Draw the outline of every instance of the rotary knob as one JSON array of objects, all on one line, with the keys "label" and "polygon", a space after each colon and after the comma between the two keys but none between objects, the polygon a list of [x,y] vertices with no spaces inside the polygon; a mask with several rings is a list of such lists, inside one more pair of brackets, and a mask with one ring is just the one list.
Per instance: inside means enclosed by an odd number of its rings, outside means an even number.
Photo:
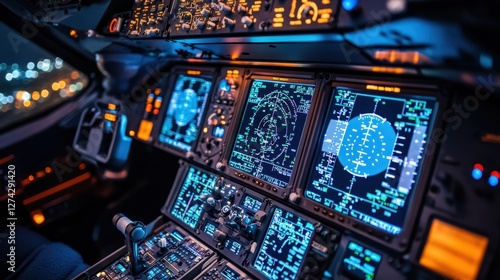
[{"label": "rotary knob", "polygon": [[232,9],[230,9],[232,8],[224,3],[220,2],[219,3],[219,11],[224,14],[226,15],[230,14]]},{"label": "rotary knob", "polygon": [[243,16],[241,19],[241,22],[244,26],[248,28],[252,26],[253,25],[253,21],[251,17],[247,16]]},{"label": "rotary knob", "polygon": [[226,17],[225,19],[224,17],[224,22],[226,27],[230,28],[234,26],[235,25],[235,21],[231,19]]},{"label": "rotary knob", "polygon": [[207,17],[210,15],[210,11],[209,10],[204,8],[204,10],[203,8],[201,12],[200,12],[202,16]]},{"label": "rotary knob", "polygon": [[188,31],[189,31],[191,27],[190,24],[186,23],[183,23],[181,27],[182,27],[183,30]]},{"label": "rotary knob", "polygon": [[201,29],[205,26],[205,22],[202,20],[197,19],[195,22],[195,26],[199,29]]}]

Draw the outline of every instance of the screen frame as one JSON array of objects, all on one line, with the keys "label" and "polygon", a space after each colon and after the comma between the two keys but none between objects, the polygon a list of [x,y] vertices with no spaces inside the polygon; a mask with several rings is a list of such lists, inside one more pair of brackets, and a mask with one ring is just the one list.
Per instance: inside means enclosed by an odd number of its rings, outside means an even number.
[{"label": "screen frame", "polygon": [[[166,80],[167,80],[166,84],[160,85],[160,88],[165,91],[163,94],[163,101],[158,116],[155,120],[152,133],[154,146],[160,149],[171,153],[181,158],[192,159],[195,157],[196,148],[198,144],[201,130],[214,92],[216,79],[220,75],[216,68],[199,67],[189,68],[183,66],[173,68]],[[170,103],[170,101],[173,96],[175,86],[180,75],[195,77],[205,78],[211,82],[211,85],[205,100],[205,105],[199,117],[200,121],[196,138],[191,145],[191,151],[185,151],[162,142],[159,139],[162,127],[166,118],[166,113]]]},{"label": "screen frame", "polygon": [[[232,122],[229,130],[231,135],[227,142],[227,147],[222,158],[222,162],[224,167],[223,171],[227,176],[250,185],[267,193],[278,199],[287,199],[293,188],[300,174],[299,169],[309,141],[315,115],[319,114],[318,109],[320,102],[320,93],[323,80],[323,76],[316,73],[281,71],[277,70],[271,72],[270,69],[263,70],[249,69],[246,73],[242,84],[242,88],[240,94],[241,98],[235,109],[235,117]],[[279,187],[245,172],[234,168],[229,165],[229,162],[246,107],[253,81],[257,79],[280,82],[308,84],[313,85],[315,88],[311,101],[311,105],[297,150],[295,162],[288,184],[284,187]]]},{"label": "screen frame", "polygon": [[[322,105],[321,114],[318,125],[313,133],[312,147],[305,158],[305,163],[300,171],[303,175],[293,191],[300,199],[294,202],[307,213],[331,221],[336,225],[358,233],[397,252],[404,252],[410,244],[415,223],[422,207],[423,198],[427,190],[430,175],[438,154],[439,140],[433,143],[436,132],[440,131],[444,132],[442,117],[443,112],[449,101],[447,97],[439,91],[438,87],[427,81],[418,84],[395,80],[366,80],[355,78],[333,78],[327,82],[323,88],[322,94],[326,97]],[[423,157],[419,167],[419,173],[416,184],[412,185],[415,190],[411,194],[404,221],[401,227],[401,232],[396,236],[347,215],[343,214],[305,197],[304,193],[309,183],[312,172],[311,166],[316,158],[316,154],[319,149],[318,145],[322,139],[322,134],[334,92],[337,87],[346,87],[381,95],[402,94],[417,97],[433,97],[436,101]],[[399,87],[401,91],[396,93],[366,89],[367,85],[379,85],[384,87]]]}]

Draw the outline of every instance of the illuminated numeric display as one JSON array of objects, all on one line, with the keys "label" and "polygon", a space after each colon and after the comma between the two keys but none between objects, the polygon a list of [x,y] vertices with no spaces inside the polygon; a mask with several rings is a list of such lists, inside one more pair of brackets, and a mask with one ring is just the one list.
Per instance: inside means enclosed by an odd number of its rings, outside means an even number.
[{"label": "illuminated numeric display", "polygon": [[285,187],[289,182],[295,163],[297,152],[311,104],[315,86],[311,84],[290,83],[255,79],[252,83],[245,109],[228,164],[234,168],[252,175],[278,187]]},{"label": "illuminated numeric display", "polygon": [[193,229],[195,228],[203,212],[204,201],[199,197],[202,195],[211,193],[217,180],[217,177],[191,167],[190,167],[172,208],[171,209],[171,214]]},{"label": "illuminated numeric display", "polygon": [[338,87],[334,93],[312,167],[312,172],[305,193],[305,197],[391,234],[397,235],[401,232],[414,189],[419,176],[421,163],[437,103],[434,98],[414,97],[403,95],[380,95],[354,89]]},{"label": "illuminated numeric display", "polygon": [[199,128],[202,120],[203,112],[205,107],[212,83],[210,79],[201,77],[193,76],[179,75],[175,84],[175,87],[167,109],[165,119],[161,128],[160,134],[158,138],[160,142],[184,151],[191,151],[193,145],[198,136]]},{"label": "illuminated numeric display", "polygon": [[253,265],[253,267],[270,279],[295,279],[299,272],[300,267],[302,263],[314,231],[314,227],[312,223],[300,217],[279,208],[275,208],[272,218]]},{"label": "illuminated numeric display", "polygon": [[354,279],[361,280],[373,280],[381,261],[381,255],[354,242],[350,242],[344,256],[342,263],[342,274]]},{"label": "illuminated numeric display", "polygon": [[253,213],[256,213],[260,208],[262,204],[263,203],[259,200],[248,195],[246,195],[242,201],[241,204],[245,209]]},{"label": "illuminated numeric display", "polygon": [[234,270],[226,266],[220,273],[225,279],[230,280],[240,279],[241,275]]},{"label": "illuminated numeric display", "polygon": [[243,248],[243,245],[240,243],[230,238],[226,240],[225,247],[226,248],[236,255],[239,256],[242,248]]}]

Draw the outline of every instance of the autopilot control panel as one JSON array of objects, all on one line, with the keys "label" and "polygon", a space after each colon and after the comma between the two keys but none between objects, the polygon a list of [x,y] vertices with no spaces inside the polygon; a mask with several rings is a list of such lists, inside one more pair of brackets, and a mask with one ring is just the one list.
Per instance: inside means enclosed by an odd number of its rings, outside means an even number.
[{"label": "autopilot control panel", "polygon": [[[133,279],[340,279],[440,279],[444,278],[487,279],[500,238],[492,233],[495,226],[480,223],[459,210],[490,197],[481,213],[498,222],[500,214],[492,211],[498,193],[494,179],[487,179],[495,174],[495,160],[482,160],[492,155],[478,154],[477,162],[460,162],[460,146],[456,140],[444,139],[443,135],[459,139],[470,126],[466,120],[458,127],[451,124],[450,104],[460,104],[465,98],[458,93],[444,92],[438,84],[411,79],[350,75],[322,69],[307,71],[288,68],[271,68],[242,65],[169,64],[169,71],[152,86],[144,85],[145,99],[130,116],[127,129],[132,138],[179,157],[179,166],[174,184],[160,214],[165,223],[140,245],[139,257],[147,267]],[[122,251],[86,274],[92,279],[129,279],[127,253]],[[450,205],[445,199],[462,191],[461,206]],[[491,142],[469,138],[483,147]],[[487,113],[480,113],[473,120],[487,118]],[[447,261],[437,257],[443,255],[450,257]]]}]

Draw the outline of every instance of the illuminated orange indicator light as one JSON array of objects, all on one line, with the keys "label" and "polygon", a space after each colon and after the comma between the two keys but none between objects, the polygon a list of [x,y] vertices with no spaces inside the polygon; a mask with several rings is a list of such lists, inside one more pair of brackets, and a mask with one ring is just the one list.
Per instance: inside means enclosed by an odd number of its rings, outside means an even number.
[{"label": "illuminated orange indicator light", "polygon": [[133,137],[135,136],[135,131],[131,130],[130,129],[129,134],[132,138]]},{"label": "illuminated orange indicator light", "polygon": [[78,38],[78,34],[76,30],[72,29],[70,32],[70,36],[76,38]]},{"label": "illuminated orange indicator light", "polygon": [[150,137],[152,130],[153,126],[153,122],[146,120],[142,120],[140,124],[139,129],[137,134],[137,138],[142,139],[140,140],[148,141]]},{"label": "illuminated orange indicator light", "polygon": [[453,225],[449,224],[437,219],[435,219],[432,223],[426,243],[419,261],[421,265],[452,279],[462,279],[471,280],[477,278],[488,243],[488,238]]},{"label": "illuminated orange indicator light", "polygon": [[45,170],[46,173],[48,174],[52,173],[52,168],[50,167],[46,167]]},{"label": "illuminated orange indicator light", "polygon": [[36,175],[36,178],[41,178],[45,176],[46,174],[46,173],[42,171],[38,171],[35,175]]},{"label": "illuminated orange indicator light", "polygon": [[111,110],[116,110],[116,108],[117,108],[115,104],[109,103],[108,105],[108,109]]},{"label": "illuminated orange indicator light", "polygon": [[84,170],[86,167],[85,163],[81,163],[79,166],[80,171],[81,170]]},{"label": "illuminated orange indicator light", "polygon": [[34,181],[35,177],[33,175],[29,175],[28,178],[29,181]]},{"label": "illuminated orange indicator light", "polygon": [[104,116],[105,119],[112,122],[115,122],[117,118],[116,115],[108,113],[105,113]]},{"label": "illuminated orange indicator light", "polygon": [[108,29],[110,33],[114,33],[115,32],[118,30],[118,20],[117,18],[113,18],[110,23],[109,25],[109,29]]},{"label": "illuminated orange indicator light", "polygon": [[394,74],[402,74],[406,71],[402,68],[398,67],[387,67],[373,66],[372,69],[373,72],[391,73]]},{"label": "illuminated orange indicator light", "polygon": [[150,113],[151,112],[153,107],[152,104],[147,104],[146,107],[145,111],[148,113]]},{"label": "illuminated orange indicator light", "polygon": [[383,91],[388,92],[400,93],[401,92],[401,88],[397,87],[382,86],[372,85],[366,85],[366,89],[371,90]]},{"label": "illuminated orange indicator light", "polygon": [[195,70],[189,70],[188,69],[187,74],[192,75],[200,75],[201,73],[201,71]]},{"label": "illuminated orange indicator light", "polygon": [[154,109],[153,113],[154,115],[158,115],[159,113],[159,109]]},{"label": "illuminated orange indicator light", "polygon": [[155,100],[154,105],[155,108],[160,108],[162,103],[162,102],[161,98],[160,100],[156,99],[158,100]]},{"label": "illuminated orange indicator light", "polygon": [[43,211],[37,210],[33,212],[32,213],[32,219],[35,224],[40,225],[44,223],[45,222],[45,218],[42,212]]},{"label": "illuminated orange indicator light", "polygon": [[155,95],[159,95],[161,92],[161,88],[156,88],[154,92]]}]

